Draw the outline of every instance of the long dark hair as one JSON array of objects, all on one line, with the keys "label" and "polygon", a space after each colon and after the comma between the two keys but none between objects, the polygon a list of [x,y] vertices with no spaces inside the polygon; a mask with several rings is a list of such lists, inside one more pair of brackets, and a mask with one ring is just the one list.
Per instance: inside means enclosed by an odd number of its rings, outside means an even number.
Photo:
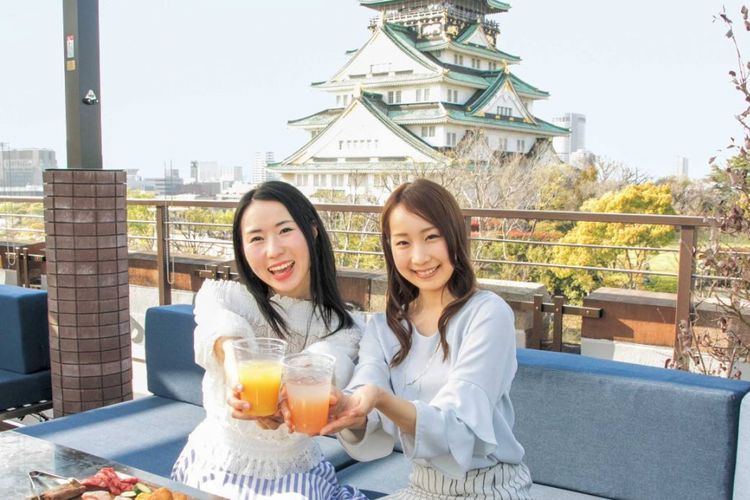
[{"label": "long dark hair", "polygon": [[388,282],[387,291],[386,319],[389,327],[395,334],[401,346],[391,362],[391,366],[398,366],[406,357],[411,347],[413,327],[408,317],[409,306],[419,295],[419,289],[401,276],[396,268],[390,244],[390,216],[398,205],[431,223],[440,233],[445,241],[454,271],[446,285],[455,299],[444,308],[438,321],[438,326],[444,361],[449,356],[449,348],[446,338],[446,329],[449,321],[469,299],[476,290],[476,279],[470,259],[468,234],[461,211],[454,197],[442,186],[426,179],[419,179],[413,182],[403,184],[392,192],[384,206],[381,222],[381,236],[385,258]]},{"label": "long dark hair", "polygon": [[[287,183],[279,181],[268,181],[249,191],[240,199],[234,215],[233,226],[233,243],[236,265],[240,280],[254,297],[265,319],[280,338],[284,338],[290,333],[286,324],[270,299],[272,292],[271,288],[254,273],[245,259],[241,223],[244,212],[255,200],[280,202],[287,209],[296,224],[302,232],[307,244],[310,261],[310,293],[313,309],[318,311],[328,331],[332,334],[341,329],[352,327],[354,323],[346,308],[337,285],[334,255],[331,242],[319,215],[310,201],[295,187]],[[334,329],[332,319],[335,314],[338,320]]]}]

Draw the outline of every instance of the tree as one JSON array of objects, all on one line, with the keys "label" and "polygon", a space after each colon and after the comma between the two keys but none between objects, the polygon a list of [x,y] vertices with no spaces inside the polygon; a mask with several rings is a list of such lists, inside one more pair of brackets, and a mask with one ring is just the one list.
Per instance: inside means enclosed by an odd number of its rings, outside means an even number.
[{"label": "tree", "polygon": [[[626,286],[633,289],[639,284],[637,271],[646,270],[649,253],[645,250],[633,249],[611,248],[557,247],[551,253],[552,262],[565,265],[625,269],[636,273],[601,273],[597,271],[586,271],[570,269],[557,269],[553,272],[557,278],[568,282],[568,292],[577,295],[583,292],[587,293],[599,286]],[[674,237],[674,229],[669,226],[615,223],[579,222],[559,241],[563,243],[570,243],[619,247],[657,247],[669,243]],[[636,185],[631,185],[617,191],[606,193],[600,197],[583,203],[581,211],[592,212],[654,214],[674,214],[669,186],[647,183]]]},{"label": "tree", "polygon": [[[750,358],[750,247],[732,244],[732,237],[750,240],[750,90],[747,85],[750,74],[750,60],[745,60],[740,47],[748,47],[738,41],[733,22],[723,10],[715,19],[727,28],[726,36],[732,44],[737,57],[737,69],[729,71],[730,81],[742,98],[743,110],[735,117],[743,133],[743,138],[737,142],[733,137],[725,150],[732,154],[724,166],[720,166],[716,156],[709,161],[713,169],[712,178],[721,201],[716,205],[715,218],[718,231],[713,231],[711,244],[699,257],[705,272],[726,279],[715,281],[711,284],[708,294],[719,304],[722,314],[718,321],[720,335],[699,334],[695,326],[697,316],[688,324],[681,324],[675,358],[668,365],[672,367],[685,370],[693,368],[705,373],[740,378],[737,363]],[[742,6],[740,13],[746,37],[750,29],[747,6]],[[705,353],[719,361],[719,367],[711,367],[705,363]]]}]

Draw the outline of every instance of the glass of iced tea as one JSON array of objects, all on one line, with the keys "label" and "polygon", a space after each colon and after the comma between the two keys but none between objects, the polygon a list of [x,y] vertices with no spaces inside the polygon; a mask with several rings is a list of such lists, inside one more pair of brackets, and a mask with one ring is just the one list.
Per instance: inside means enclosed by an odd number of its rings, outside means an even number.
[{"label": "glass of iced tea", "polygon": [[243,387],[241,395],[241,399],[250,403],[252,407],[244,412],[248,415],[257,417],[274,415],[277,410],[279,393],[282,375],[282,361],[288,344],[284,340],[273,338],[248,338],[231,341],[231,369],[227,371],[231,374],[231,384],[241,383]]},{"label": "glass of iced tea", "polygon": [[330,395],[335,358],[326,354],[300,353],[284,357],[283,361],[284,369],[284,383],[287,395],[287,401],[296,431],[312,435],[317,435],[328,420],[328,415]]}]

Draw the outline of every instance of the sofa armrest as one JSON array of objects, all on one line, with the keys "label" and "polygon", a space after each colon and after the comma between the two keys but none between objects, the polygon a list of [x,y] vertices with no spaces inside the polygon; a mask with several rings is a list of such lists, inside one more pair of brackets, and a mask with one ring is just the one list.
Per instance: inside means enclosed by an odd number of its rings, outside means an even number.
[{"label": "sofa armrest", "polygon": [[740,409],[740,414],[737,445],[737,454],[735,468],[733,498],[737,500],[750,498],[750,472],[750,393],[743,398]]}]

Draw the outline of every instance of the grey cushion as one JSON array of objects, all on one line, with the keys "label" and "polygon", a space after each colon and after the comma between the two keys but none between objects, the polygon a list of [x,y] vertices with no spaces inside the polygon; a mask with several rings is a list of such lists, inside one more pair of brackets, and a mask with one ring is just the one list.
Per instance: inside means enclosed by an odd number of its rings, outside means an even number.
[{"label": "grey cushion", "polygon": [[324,455],[329,462],[331,462],[335,469],[338,470],[342,469],[356,463],[356,461],[350,457],[336,439],[328,436],[319,436],[314,438],[318,443]]},{"label": "grey cushion", "polygon": [[529,466],[534,482],[611,498],[710,499],[731,499],[740,401],[750,388],[749,383],[565,354],[519,349],[519,369],[510,392],[516,415],[514,432],[526,451],[525,461]]},{"label": "grey cushion", "polygon": [[370,462],[360,462],[345,468],[336,474],[340,483],[354,486],[360,489],[389,494],[407,485],[410,469],[410,462],[401,453],[395,452],[384,458]]}]

